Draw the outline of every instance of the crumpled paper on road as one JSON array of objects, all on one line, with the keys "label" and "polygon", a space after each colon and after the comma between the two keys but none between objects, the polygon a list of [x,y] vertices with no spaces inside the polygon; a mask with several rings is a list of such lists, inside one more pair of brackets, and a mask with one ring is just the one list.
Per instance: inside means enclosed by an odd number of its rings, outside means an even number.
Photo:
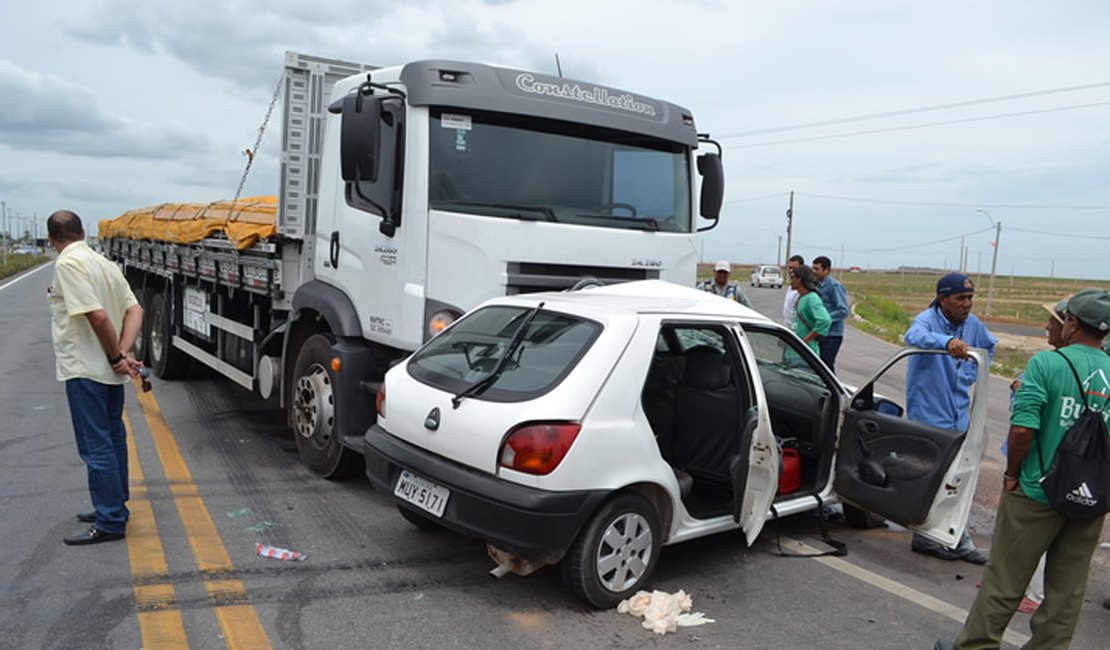
[{"label": "crumpled paper on road", "polygon": [[690,627],[715,622],[715,620],[707,618],[702,612],[687,613],[692,607],[692,598],[682,590],[672,594],[656,590],[651,592],[641,590],[630,598],[620,602],[617,607],[618,613],[624,613],[643,618],[642,627],[661,635],[670,632],[675,632],[678,627]]}]

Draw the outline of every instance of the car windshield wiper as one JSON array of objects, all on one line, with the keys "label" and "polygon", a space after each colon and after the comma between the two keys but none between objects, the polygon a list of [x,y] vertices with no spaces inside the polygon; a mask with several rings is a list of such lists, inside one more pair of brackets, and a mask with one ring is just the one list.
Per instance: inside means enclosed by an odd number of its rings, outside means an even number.
[{"label": "car windshield wiper", "polygon": [[505,210],[514,212],[513,216],[522,220],[529,220],[533,221],[538,220],[533,213],[538,213],[544,217],[548,221],[557,222],[558,220],[552,208],[548,206],[500,203],[456,201],[441,201],[443,205],[477,208],[491,208],[501,210]]},{"label": "car windshield wiper", "polygon": [[507,366],[509,360],[523,342],[524,336],[530,324],[538,313],[542,310],[544,303],[541,302],[528,312],[514,333],[496,364],[490,373],[476,382],[468,386],[452,397],[452,407],[457,410],[463,398],[480,394],[490,387],[501,375]]}]

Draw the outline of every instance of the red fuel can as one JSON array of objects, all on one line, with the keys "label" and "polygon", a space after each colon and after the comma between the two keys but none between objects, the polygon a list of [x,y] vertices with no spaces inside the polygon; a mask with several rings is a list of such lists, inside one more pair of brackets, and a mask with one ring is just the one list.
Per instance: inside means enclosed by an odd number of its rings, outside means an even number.
[{"label": "red fuel can", "polygon": [[789,448],[781,448],[782,464],[782,469],[780,473],[779,485],[777,494],[781,495],[788,494],[798,491],[801,485],[801,477],[800,456],[797,449]]}]

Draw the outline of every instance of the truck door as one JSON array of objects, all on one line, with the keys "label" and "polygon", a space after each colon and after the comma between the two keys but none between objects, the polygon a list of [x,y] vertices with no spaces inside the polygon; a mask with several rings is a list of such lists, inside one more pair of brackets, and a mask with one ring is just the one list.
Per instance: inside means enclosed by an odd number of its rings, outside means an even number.
[{"label": "truck door", "polygon": [[[989,357],[985,350],[971,350],[971,358],[957,362],[956,374],[964,373],[971,381],[967,423],[947,428],[910,419],[904,406],[907,367],[911,358],[918,355],[947,355],[942,351],[907,349],[896,354],[855,393],[844,407],[835,467],[834,488],[841,500],[895,522],[949,547],[954,547],[962,535],[974,496],[984,439],[989,369]],[[938,385],[937,400],[947,402],[953,393]]]}]

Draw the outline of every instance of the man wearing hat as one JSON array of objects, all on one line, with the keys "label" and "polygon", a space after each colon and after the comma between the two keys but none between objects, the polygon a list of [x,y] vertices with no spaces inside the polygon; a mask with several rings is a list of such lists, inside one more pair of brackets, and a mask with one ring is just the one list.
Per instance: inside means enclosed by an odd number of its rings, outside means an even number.
[{"label": "man wearing hat", "polygon": [[728,280],[731,272],[731,263],[726,260],[720,260],[715,265],[713,278],[702,282],[698,288],[740,303],[750,308],[755,308],[738,283]]},{"label": "man wearing hat", "polygon": [[[960,273],[950,273],[939,279],[936,286],[936,297],[927,309],[916,316],[904,337],[906,345],[918,348],[947,351],[948,355],[915,355],[910,358],[907,369],[907,395],[906,414],[908,419],[945,429],[964,432],[968,429],[970,398],[970,388],[977,376],[977,366],[969,359],[968,348],[985,348],[992,359],[997,340],[971,311],[974,287],[970,278]],[[911,545],[911,550],[947,560],[963,560],[977,564],[986,564],[987,555],[975,547],[970,534],[965,530],[956,549],[948,549],[935,542],[915,533]]]},{"label": "man wearing hat", "polygon": [[[1106,515],[1090,519],[1066,519],[1050,505],[1041,485],[1042,467],[1049,468],[1065,434],[1079,416],[1083,405],[1110,414],[1110,357],[1101,349],[1110,329],[1110,293],[1102,289],[1084,289],[1068,299],[1061,337],[1063,346],[1059,351],[1041,351],[1032,357],[1025,368],[1023,381],[1015,396],[1008,439],[1008,452],[991,551],[991,560],[984,573],[982,585],[954,647],[962,648],[997,648],[1042,553],[1046,554],[1043,601],[1030,621],[1032,637],[1026,647],[1068,648],[1082,607],[1091,558],[1099,540]],[[1082,382],[1082,396],[1069,362]],[[953,647],[950,643],[938,641],[937,648]]]}]

